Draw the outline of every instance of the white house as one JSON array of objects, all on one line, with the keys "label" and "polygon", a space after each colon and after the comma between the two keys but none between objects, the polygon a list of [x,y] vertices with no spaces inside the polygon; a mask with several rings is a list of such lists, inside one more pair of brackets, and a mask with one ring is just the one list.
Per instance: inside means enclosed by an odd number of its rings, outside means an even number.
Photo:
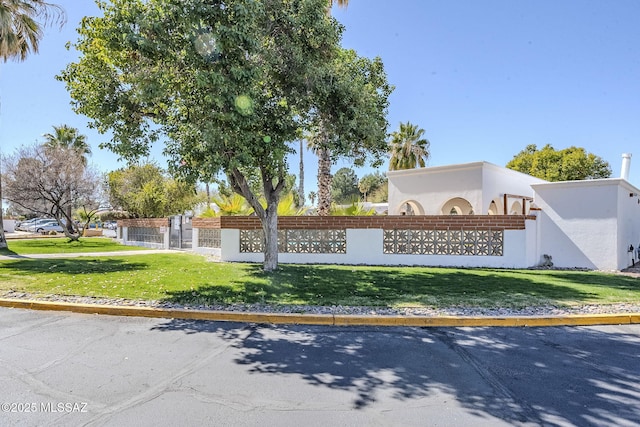
[{"label": "white house", "polygon": [[559,182],[549,182],[485,162],[481,162],[389,172],[389,215],[528,215],[536,219],[528,222],[527,228],[536,231],[527,233],[525,241],[527,257],[520,260],[521,267],[532,267],[550,258],[555,267],[621,270],[637,262],[640,257],[640,190],[627,181],[630,155],[623,155],[623,167],[622,178]]}]

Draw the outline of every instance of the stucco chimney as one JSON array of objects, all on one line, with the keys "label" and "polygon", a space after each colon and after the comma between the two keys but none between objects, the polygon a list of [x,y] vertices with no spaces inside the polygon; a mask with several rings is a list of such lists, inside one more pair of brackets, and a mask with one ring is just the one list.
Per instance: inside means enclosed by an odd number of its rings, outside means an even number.
[{"label": "stucco chimney", "polygon": [[624,153],[623,152],[622,157],[621,178],[627,180],[628,182],[629,178],[630,162],[631,157],[631,153]]}]

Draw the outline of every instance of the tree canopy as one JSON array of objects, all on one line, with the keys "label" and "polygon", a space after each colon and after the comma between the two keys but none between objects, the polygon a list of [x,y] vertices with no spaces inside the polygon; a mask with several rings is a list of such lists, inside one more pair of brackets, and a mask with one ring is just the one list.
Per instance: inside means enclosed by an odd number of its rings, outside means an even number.
[{"label": "tree canopy", "polygon": [[377,171],[364,175],[358,182],[358,188],[363,195],[364,201],[381,202],[387,200],[381,200],[381,189],[387,186],[388,178],[379,171]]},{"label": "tree canopy", "polygon": [[400,123],[399,130],[392,133],[389,145],[390,157],[389,170],[395,170],[412,169],[418,167],[426,167],[426,162],[430,156],[430,142],[423,137],[425,131],[416,125],[408,123]]},{"label": "tree canopy", "polygon": [[388,122],[386,117],[389,103],[388,98],[394,89],[388,82],[382,61],[378,57],[372,60],[358,56],[354,50],[341,49],[333,62],[327,63],[322,71],[321,83],[315,87],[314,98],[315,105],[311,117],[311,128],[308,136],[309,144],[318,156],[318,215],[328,215],[331,202],[331,167],[338,158],[350,158],[355,166],[361,166],[368,162],[375,167],[380,166],[387,151],[386,145]]},{"label": "tree canopy", "polygon": [[0,2],[0,56],[5,60],[10,59],[24,61],[30,53],[37,53],[39,49],[39,43],[43,35],[42,27],[52,23],[63,25],[66,20],[66,16],[62,8],[57,5],[40,0],[12,0]]},{"label": "tree canopy", "polygon": [[[328,68],[341,54],[338,45],[341,33],[340,24],[326,15],[326,0],[227,0],[220,2],[200,0],[114,0],[109,3],[98,3],[105,16],[84,18],[79,30],[80,38],[75,45],[81,56],[78,62],[70,64],[58,77],[66,82],[76,111],[91,118],[93,126],[101,132],[112,131],[113,139],[103,145],[130,161],[148,154],[150,145],[162,138],[171,172],[192,181],[224,171],[233,191],[244,196],[261,221],[265,237],[265,271],[277,268],[277,203],[286,183],[286,154],[291,151],[290,144],[313,120],[314,112],[325,110],[329,104],[323,97],[331,93]],[[246,170],[256,171],[261,179],[266,209],[247,183]],[[349,77],[354,82],[369,79],[368,75]]]},{"label": "tree canopy", "polygon": [[564,181],[606,178],[610,177],[612,172],[609,163],[593,153],[587,153],[584,148],[572,146],[561,150],[555,150],[549,143],[540,150],[535,144],[531,144],[512,158],[505,167],[549,181]]},{"label": "tree canopy", "polygon": [[359,199],[360,193],[358,186],[358,178],[353,170],[350,168],[343,167],[337,171],[333,178],[331,189],[332,197],[336,203],[343,204],[352,202]]},{"label": "tree canopy", "polygon": [[79,133],[78,129],[67,125],[61,125],[59,126],[53,126],[54,132],[44,134],[45,141],[44,146],[48,148],[65,148],[70,150],[69,153],[74,153],[82,158],[83,163],[87,165],[87,160],[86,156],[91,154],[91,149],[86,139],[86,136]]},{"label": "tree canopy", "polygon": [[131,217],[152,218],[159,218],[177,214],[182,214],[188,210],[193,210],[198,202],[194,185],[172,179],[157,165],[147,163],[142,165],[133,165],[110,172],[107,176],[107,182],[109,201],[114,208],[126,211]]}]

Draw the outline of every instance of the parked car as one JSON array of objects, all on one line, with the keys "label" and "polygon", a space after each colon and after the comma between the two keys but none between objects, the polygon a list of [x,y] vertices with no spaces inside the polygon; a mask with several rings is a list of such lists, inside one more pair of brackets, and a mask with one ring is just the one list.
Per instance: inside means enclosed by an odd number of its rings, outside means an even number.
[{"label": "parked car", "polygon": [[41,233],[46,232],[53,231],[61,233],[65,231],[62,226],[60,226],[56,220],[50,220],[48,221],[41,221],[34,224],[28,227],[28,231],[32,232]]},{"label": "parked car", "polygon": [[49,221],[51,220],[48,218],[34,218],[32,219],[20,222],[16,227],[16,230],[23,231],[29,231],[28,228],[38,222]]},{"label": "parked car", "polygon": [[103,224],[103,228],[111,230],[115,230],[117,227],[117,222],[115,221],[105,221]]}]

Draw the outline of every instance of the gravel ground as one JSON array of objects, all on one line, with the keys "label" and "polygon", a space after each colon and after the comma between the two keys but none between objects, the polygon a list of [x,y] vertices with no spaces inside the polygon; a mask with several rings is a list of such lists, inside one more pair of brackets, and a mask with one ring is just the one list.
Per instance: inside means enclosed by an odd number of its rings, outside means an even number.
[{"label": "gravel ground", "polygon": [[132,300],[54,295],[38,295],[13,291],[8,291],[1,295],[1,298],[22,299],[42,301],[121,306],[172,309],[201,310],[240,312],[273,313],[374,315],[381,316],[399,315],[410,316],[485,316],[489,317],[528,316],[536,317],[541,316],[553,316],[591,314],[611,314],[640,313],[640,304],[583,305],[568,307],[562,307],[549,305],[523,308],[450,307],[446,308],[399,308],[348,306],[269,305],[256,304],[211,305],[181,304],[158,301]]}]

